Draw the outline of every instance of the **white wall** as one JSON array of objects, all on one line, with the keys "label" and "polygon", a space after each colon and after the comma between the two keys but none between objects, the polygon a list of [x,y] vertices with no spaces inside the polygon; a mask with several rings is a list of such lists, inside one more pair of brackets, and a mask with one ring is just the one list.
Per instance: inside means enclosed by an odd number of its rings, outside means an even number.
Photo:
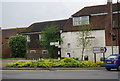
[{"label": "white wall", "polygon": [[[78,40],[77,42],[78,38],[78,32],[63,32],[61,35],[63,42],[61,46],[61,55],[62,57],[66,57],[67,56],[66,52],[70,52],[71,53],[71,57],[80,57],[81,59],[81,47],[79,45]],[[91,33],[92,37],[96,37],[91,39],[93,40],[91,46],[87,47],[87,49],[85,51],[84,55],[88,55],[89,56],[89,60],[94,60],[94,57],[92,49],[94,47],[105,47],[105,30],[93,30],[95,31],[91,31]],[[111,47],[109,46],[107,46],[107,52],[105,54],[107,56],[111,54]],[[97,55],[97,60],[100,60],[100,57],[104,56],[102,55],[104,54],[100,53],[98,54]],[[116,52],[117,54],[118,50],[117,47],[114,47],[114,52]],[[70,43],[71,44],[69,49],[67,43]]]}]

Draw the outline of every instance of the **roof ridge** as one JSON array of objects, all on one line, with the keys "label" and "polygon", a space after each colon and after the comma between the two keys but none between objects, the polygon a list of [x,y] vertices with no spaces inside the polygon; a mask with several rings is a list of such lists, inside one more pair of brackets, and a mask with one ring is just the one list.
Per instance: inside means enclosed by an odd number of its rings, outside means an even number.
[{"label": "roof ridge", "polygon": [[61,20],[52,20],[48,21],[50,20],[46,21],[38,22],[32,23],[34,24],[43,23],[52,22],[63,21],[68,19],[63,19]]},{"label": "roof ridge", "polygon": [[[89,6],[83,7],[85,8],[94,7],[105,6],[108,4],[100,4],[102,5],[97,5]],[[116,5],[118,3],[112,3],[112,5]],[[119,2],[119,4],[120,4],[120,3]]]},{"label": "roof ridge", "polygon": [[12,28],[0,29],[3,30],[9,30],[20,29],[24,29],[29,27],[21,27],[19,28]]},{"label": "roof ridge", "polygon": [[[108,5],[106,4],[101,4],[103,5],[99,5],[87,6],[78,11],[72,15],[73,17],[79,14],[80,13],[83,15],[85,15],[85,11],[89,9],[95,9],[105,7]],[[120,3],[113,3],[112,6],[113,4],[113,8],[118,4],[120,4]],[[89,11],[86,13],[90,13],[90,11]],[[100,11],[101,11],[101,10],[100,9]]]}]

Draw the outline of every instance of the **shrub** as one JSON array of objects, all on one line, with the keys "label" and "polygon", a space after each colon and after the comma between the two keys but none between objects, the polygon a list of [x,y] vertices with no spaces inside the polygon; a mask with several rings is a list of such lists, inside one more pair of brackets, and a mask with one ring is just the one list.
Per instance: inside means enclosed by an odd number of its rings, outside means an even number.
[{"label": "shrub", "polygon": [[78,61],[72,58],[67,58],[63,59],[61,61],[57,61],[57,59],[52,59],[37,61],[21,61],[10,63],[7,64],[6,67],[28,67],[32,68],[41,67],[45,68],[58,67],[100,67],[104,65],[104,62],[100,61],[96,61],[96,63],[93,62],[95,61]]},{"label": "shrub", "polygon": [[70,63],[62,63],[62,67],[78,67],[78,63],[74,63],[68,62]]},{"label": "shrub", "polygon": [[104,61],[96,61],[97,66],[102,67],[104,66]]},{"label": "shrub", "polygon": [[67,58],[65,58],[60,61],[62,62],[69,63],[70,62],[74,63],[78,61],[70,57]]},{"label": "shrub", "polygon": [[14,63],[9,63],[4,66],[8,67],[16,67],[16,64]]},{"label": "shrub", "polygon": [[104,62],[99,61],[98,60],[95,64],[94,61],[80,61],[79,63],[79,67],[100,67],[104,65]]},{"label": "shrub", "polygon": [[80,61],[82,62],[79,64],[82,64],[78,66],[85,67],[96,67],[97,66],[96,63],[95,63],[92,61]]},{"label": "shrub", "polygon": [[49,62],[59,62],[58,59],[50,59]]},{"label": "shrub", "polygon": [[18,62],[9,63],[5,66],[8,67],[29,67],[30,65],[31,63],[32,65],[32,61],[16,61]]},{"label": "shrub", "polygon": [[80,57],[74,57],[73,59],[77,60],[78,61]]},{"label": "shrub", "polygon": [[12,57],[25,57],[27,46],[27,41],[25,36],[21,35],[15,35],[17,36],[12,36],[8,39],[10,39],[9,42],[9,46],[12,52]]},{"label": "shrub", "polygon": [[38,62],[32,62],[30,65],[30,67],[42,67],[49,68],[54,66],[55,64],[55,63],[47,61],[42,62],[36,61]]},{"label": "shrub", "polygon": [[63,67],[63,62],[55,62],[53,67]]}]

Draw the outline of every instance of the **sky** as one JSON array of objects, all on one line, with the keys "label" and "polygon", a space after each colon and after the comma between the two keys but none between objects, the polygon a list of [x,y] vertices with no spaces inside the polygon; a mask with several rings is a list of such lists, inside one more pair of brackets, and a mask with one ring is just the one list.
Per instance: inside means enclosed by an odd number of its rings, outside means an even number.
[{"label": "sky", "polygon": [[[42,22],[55,20],[66,19],[70,17],[71,17],[71,15],[78,11],[87,6],[99,5],[106,4],[107,2],[107,0],[2,0],[0,3],[0,27],[2,27],[2,29],[10,28],[23,27],[28,27],[32,24],[38,22]],[[115,2],[116,4],[117,0],[112,0],[114,4]]]}]

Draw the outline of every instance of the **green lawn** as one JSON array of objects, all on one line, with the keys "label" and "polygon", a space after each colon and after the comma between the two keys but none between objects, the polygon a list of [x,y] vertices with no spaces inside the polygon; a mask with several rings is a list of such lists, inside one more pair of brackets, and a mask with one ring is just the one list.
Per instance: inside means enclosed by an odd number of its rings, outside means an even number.
[{"label": "green lawn", "polygon": [[26,59],[24,58],[18,58],[6,57],[2,57],[4,58],[0,58],[0,60],[15,60]]}]

